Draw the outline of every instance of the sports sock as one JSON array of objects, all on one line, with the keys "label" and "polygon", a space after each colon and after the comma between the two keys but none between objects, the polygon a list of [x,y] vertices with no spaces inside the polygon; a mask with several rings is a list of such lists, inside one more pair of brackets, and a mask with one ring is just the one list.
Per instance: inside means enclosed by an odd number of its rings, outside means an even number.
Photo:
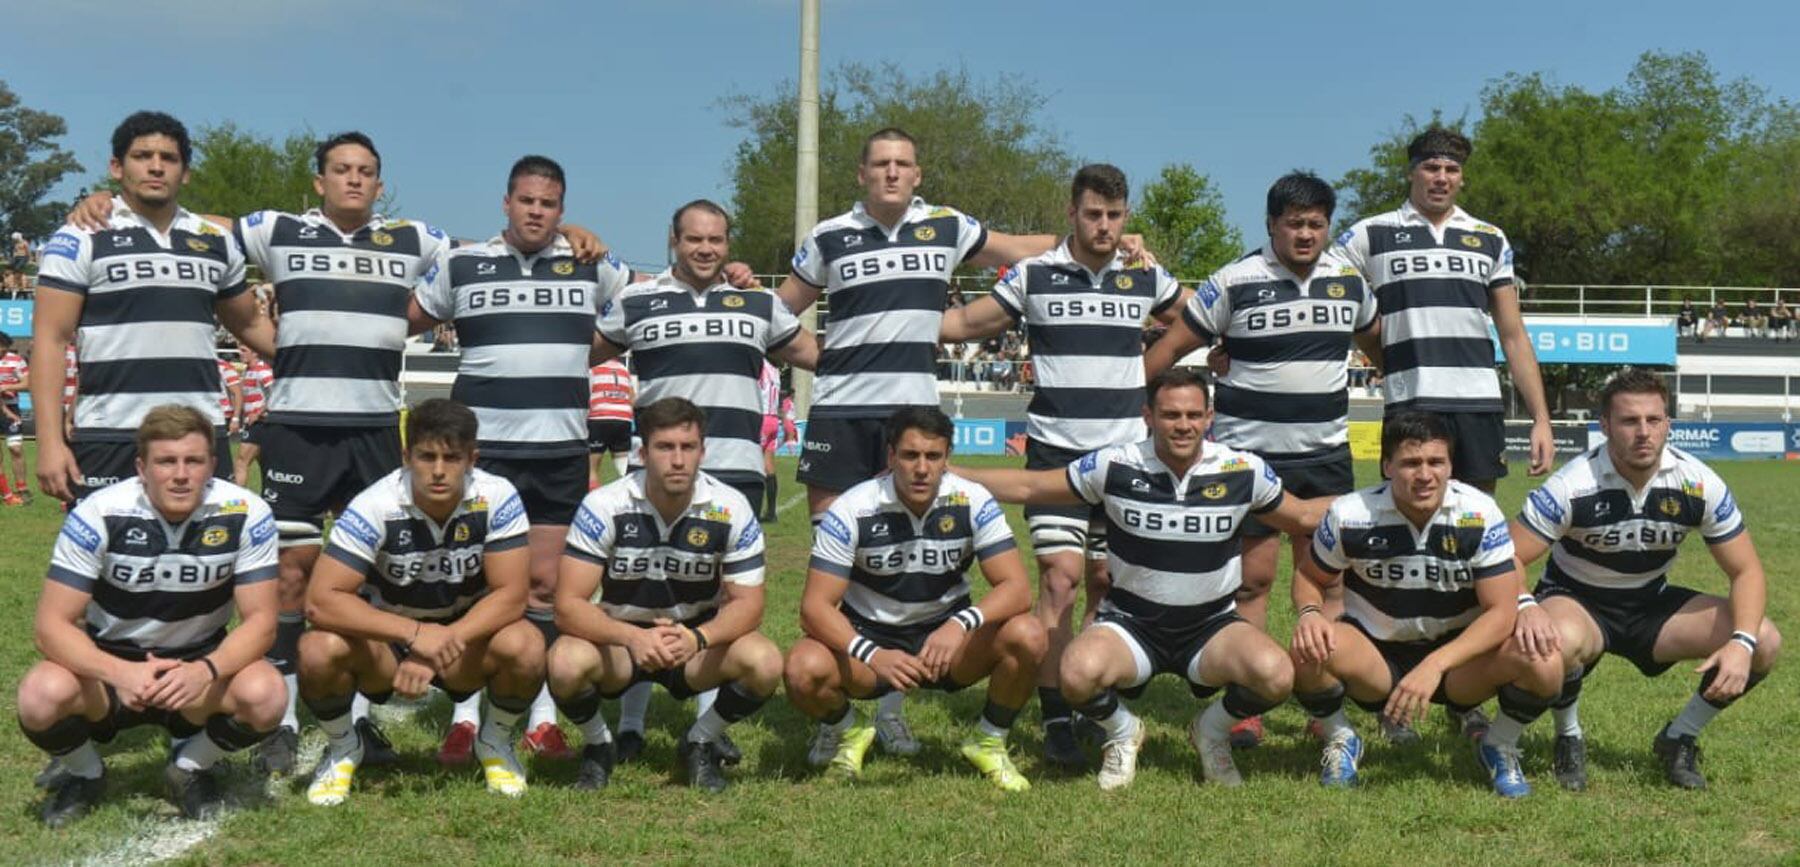
[{"label": "sports sock", "polygon": [[821,727],[826,730],[841,734],[853,726],[858,718],[854,707],[847,701],[841,708],[821,719]]},{"label": "sports sock", "polygon": [[612,735],[607,725],[604,715],[600,713],[600,698],[597,691],[590,686],[577,695],[567,699],[559,700],[558,705],[562,711],[579,728],[587,745],[602,745],[612,740]]},{"label": "sports sock", "polygon": [[355,755],[360,757],[362,750],[361,742],[354,729],[350,708],[353,698],[347,695],[307,701],[308,707],[315,717],[328,740],[326,751],[328,757],[339,758]]},{"label": "sports sock", "polygon": [[183,770],[196,771],[210,768],[226,755],[249,747],[263,740],[270,732],[259,732],[225,714],[220,713],[212,716],[208,719],[202,732],[186,740],[175,754],[175,764]]},{"label": "sports sock", "polygon": [[12,492],[5,479],[4,474],[0,474],[0,497],[10,496]]},{"label": "sports sock", "polygon": [[1670,737],[1697,736],[1702,728],[1714,718],[1722,709],[1703,698],[1700,693],[1692,695],[1678,716],[1669,724],[1667,733]]},{"label": "sports sock", "polygon": [[621,732],[628,731],[642,733],[645,727],[645,719],[652,690],[652,683],[642,682],[633,685],[620,696],[620,717],[619,728]]},{"label": "sports sock", "polygon": [[990,699],[986,703],[977,725],[979,732],[985,736],[1005,739],[1020,711],[1020,708],[1007,708],[999,705]]},{"label": "sports sock", "polygon": [[199,771],[209,768],[226,755],[227,751],[211,738],[208,733],[203,732],[193,737],[188,738],[174,756],[174,763],[180,769],[190,771]]},{"label": "sports sock", "polygon": [[295,732],[299,732],[299,723],[297,715],[298,697],[298,687],[297,674],[284,674],[283,678],[287,693],[287,701],[282,720],[279,725]]},{"label": "sports sock", "polygon": [[358,692],[353,694],[351,702],[350,715],[353,722],[358,722],[369,719],[371,704],[370,698]]},{"label": "sports sock", "polygon": [[749,716],[762,706],[766,698],[753,695],[735,682],[715,691],[718,695],[716,702],[696,720],[687,733],[687,739],[696,742],[709,742],[717,740],[727,726]]},{"label": "sports sock", "polygon": [[626,457],[614,454],[611,459],[615,472],[615,478],[624,476],[628,468],[628,462]]},{"label": "sports sock", "polygon": [[900,717],[903,712],[903,705],[906,694],[895,689],[881,696],[877,703],[877,716]]},{"label": "sports sock", "polygon": [[1294,697],[1315,721],[1319,721],[1324,738],[1329,739],[1347,731],[1354,734],[1354,729],[1350,724],[1343,708],[1345,689],[1340,683],[1330,688],[1310,693],[1295,693]]},{"label": "sports sock", "polygon": [[531,700],[497,695],[488,690],[486,705],[483,709],[483,719],[477,740],[491,748],[504,750],[509,747],[520,718],[525,715],[531,704]]},{"label": "sports sock", "polygon": [[1579,666],[1572,671],[1565,673],[1561,693],[1549,703],[1559,736],[1579,737],[1583,734],[1579,719],[1578,703],[1587,672],[1585,667]]},{"label": "sports sock", "polygon": [[94,743],[89,739],[73,750],[58,757],[64,771],[72,775],[86,779],[95,779],[103,775],[103,762]]},{"label": "sports sock", "polygon": [[1108,689],[1078,707],[1080,712],[1100,726],[1106,733],[1108,740],[1116,740],[1130,736],[1135,730],[1139,721],[1120,701],[1115,691]]},{"label": "sports sock", "polygon": [[1271,701],[1245,686],[1231,682],[1224,689],[1223,696],[1203,712],[1201,717],[1202,733],[1210,740],[1228,739],[1230,728],[1241,720],[1260,715],[1279,705],[1280,701]]},{"label": "sports sock", "polygon": [[1512,684],[1504,684],[1498,691],[1498,704],[1500,712],[1491,722],[1485,739],[1492,746],[1515,747],[1524,728],[1543,714],[1551,700],[1531,693]]},{"label": "sports sock", "polygon": [[90,737],[91,725],[84,717],[77,714],[58,721],[43,731],[32,731],[21,727],[28,740],[44,752],[60,761],[63,767],[70,772],[87,779],[98,778],[102,773],[102,763]]},{"label": "sports sock", "polygon": [[1043,723],[1047,725],[1060,721],[1067,722],[1072,718],[1072,710],[1068,703],[1061,693],[1059,688],[1054,686],[1039,686],[1037,690],[1040,706],[1041,715]]},{"label": "sports sock", "polygon": [[1577,702],[1572,702],[1564,706],[1552,708],[1552,716],[1559,736],[1581,737],[1583,733],[1579,718]]},{"label": "sports sock", "polygon": [[480,711],[481,696],[477,692],[453,704],[452,724],[467,723],[478,726],[480,722]]},{"label": "sports sock", "polygon": [[712,709],[719,697],[720,689],[716,687],[699,693],[695,697],[695,710],[696,718],[704,715]]},{"label": "sports sock", "polygon": [[1203,711],[1200,719],[1201,731],[1208,740],[1225,740],[1229,738],[1230,728],[1239,720],[1225,708],[1225,700],[1221,698],[1210,705]]},{"label": "sports sock", "polygon": [[528,730],[535,729],[545,723],[555,724],[557,720],[557,708],[546,683],[531,702],[529,711]]},{"label": "sports sock", "polygon": [[281,724],[295,731],[299,729],[297,714],[298,693],[296,676],[297,672],[298,646],[306,625],[302,612],[280,612],[278,616],[275,641],[265,656],[283,676],[288,687],[287,704]]}]

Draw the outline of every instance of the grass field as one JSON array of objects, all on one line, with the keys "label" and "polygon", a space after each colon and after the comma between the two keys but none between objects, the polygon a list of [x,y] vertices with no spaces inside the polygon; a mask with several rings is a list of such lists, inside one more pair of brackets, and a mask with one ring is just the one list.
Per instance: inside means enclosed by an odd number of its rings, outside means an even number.
[{"label": "grass field", "polygon": [[[571,792],[574,765],[537,766],[528,796],[517,802],[486,794],[475,772],[443,773],[430,758],[449,714],[441,696],[414,717],[384,722],[405,760],[400,769],[362,771],[349,803],[327,811],[306,804],[299,780],[266,788],[241,757],[228,762],[236,810],[214,827],[183,823],[160,794],[161,737],[145,729],[107,748],[110,791],[104,807],[70,829],[48,832],[35,820],[39,799],[29,781],[44,759],[8,722],[0,749],[0,864],[131,862],[188,847],[178,862],[235,864],[600,863],[668,861],[715,863],[1187,863],[1214,859],[1240,863],[1800,863],[1800,751],[1795,742],[1800,692],[1788,662],[1750,698],[1722,715],[1702,737],[1709,792],[1682,792],[1666,786],[1648,748],[1652,736],[1694,689],[1689,665],[1648,681],[1628,664],[1612,658],[1590,679],[1583,701],[1592,779],[1586,794],[1562,793],[1549,777],[1549,720],[1534,725],[1523,742],[1536,795],[1515,804],[1492,797],[1468,747],[1435,712],[1420,743],[1399,749],[1371,737],[1360,791],[1323,791],[1315,783],[1319,749],[1302,735],[1303,713],[1291,703],[1271,714],[1266,744],[1238,757],[1247,785],[1233,792],[1203,785],[1183,730],[1197,706],[1181,682],[1160,678],[1134,707],[1150,723],[1150,735],[1133,788],[1102,795],[1091,777],[1053,778],[1040,764],[1035,701],[1021,718],[1012,743],[1033,790],[1005,797],[975,775],[953,751],[980,709],[980,690],[910,699],[906,709],[926,749],[911,761],[873,754],[862,782],[849,786],[822,781],[803,761],[810,724],[779,697],[732,733],[747,755],[723,796],[705,796],[670,783],[676,741],[691,715],[659,692],[653,702],[645,761],[621,768],[603,793]],[[1716,466],[1744,508],[1770,578],[1769,614],[1792,634],[1800,627],[1799,464],[1729,463]],[[32,662],[31,616],[60,516],[56,505],[41,498],[29,508],[0,510],[1,715],[12,719],[17,679]],[[798,636],[797,607],[808,543],[804,509],[794,504],[771,528],[767,633],[785,647]],[[1717,593],[1725,586],[1699,542],[1690,542],[1674,569],[1675,580]],[[1284,642],[1292,619],[1283,584],[1277,587],[1271,627]],[[1503,484],[1499,500],[1510,512],[1521,503],[1529,484],[1516,477]],[[798,496],[789,460],[782,465],[784,500]],[[310,729],[303,745],[316,749],[321,737]],[[1373,480],[1371,464],[1358,466],[1359,479]],[[1373,724],[1357,713],[1366,737]]]}]

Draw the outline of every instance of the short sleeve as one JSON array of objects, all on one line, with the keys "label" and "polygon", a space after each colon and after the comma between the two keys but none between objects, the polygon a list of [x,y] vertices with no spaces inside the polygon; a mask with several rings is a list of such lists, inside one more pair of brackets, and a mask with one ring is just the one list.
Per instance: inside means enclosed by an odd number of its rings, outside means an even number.
[{"label": "short sleeve", "polygon": [[594,564],[605,565],[611,557],[615,541],[610,529],[609,521],[611,514],[602,493],[607,490],[603,488],[588,495],[578,507],[566,538],[565,554]]},{"label": "short sleeve", "polygon": [[91,236],[72,226],[64,226],[47,241],[41,249],[37,285],[85,294],[91,286],[90,268],[92,252]]},{"label": "short sleeve", "polygon": [[1153,271],[1155,283],[1155,294],[1151,311],[1152,315],[1160,315],[1179,299],[1182,288],[1177,280],[1165,269],[1161,265],[1153,266]]},{"label": "short sleeve", "polygon": [[377,513],[368,493],[366,492],[353,500],[351,504],[336,516],[328,539],[325,553],[365,575],[374,567],[385,536],[385,523],[371,519],[371,515]]},{"label": "short sleeve", "polygon": [[1352,501],[1350,497],[1341,497],[1328,507],[1312,537],[1311,553],[1314,563],[1327,572],[1342,572],[1350,565],[1342,547],[1341,508],[1346,502]]},{"label": "short sleeve", "polygon": [[1220,288],[1223,284],[1222,275],[1216,272],[1197,287],[1182,311],[1182,319],[1196,335],[1208,340],[1215,339],[1224,334],[1229,327],[1231,316],[1229,295]]},{"label": "short sleeve", "polygon": [[984,488],[975,487],[971,492],[971,513],[973,517],[973,537],[974,553],[979,561],[1016,549],[1017,543],[1012,530],[1006,519],[1001,504]]},{"label": "short sleeve", "polygon": [[90,497],[77,506],[66,516],[61,530],[53,546],[47,578],[84,593],[91,593],[103,566],[107,541],[104,520]]},{"label": "short sleeve", "polygon": [[[221,300],[233,298],[248,291],[246,260],[242,248],[237,242],[233,234],[223,235],[226,252],[226,268],[216,284],[217,297]],[[201,219],[206,226],[213,226],[210,222]]]},{"label": "short sleeve", "polygon": [[1514,269],[1514,251],[1504,233],[1499,233],[1500,247],[1493,270],[1488,276],[1488,288],[1492,290],[1515,284]]},{"label": "short sleeve", "polygon": [[1113,449],[1102,449],[1090,453],[1068,465],[1066,472],[1070,488],[1076,495],[1089,504],[1098,505],[1103,501],[1105,490],[1105,479],[1107,468],[1114,456]]},{"label": "short sleeve", "polygon": [[1339,235],[1333,248],[1334,252],[1367,277],[1368,273],[1368,256],[1369,252],[1367,222],[1359,222]]},{"label": "short sleeve", "polygon": [[441,266],[434,262],[426,269],[414,289],[414,295],[424,313],[441,322],[452,321],[455,315],[455,298],[451,278],[450,257],[446,256]]},{"label": "short sleeve", "polygon": [[957,219],[957,254],[959,262],[966,262],[981,251],[987,242],[988,233],[986,228],[972,216],[957,211],[956,215]]},{"label": "short sleeve", "polygon": [[488,525],[483,547],[484,553],[493,553],[521,546],[526,543],[529,526],[528,518],[520,496],[511,483],[504,483],[501,495],[494,498],[500,501],[499,507],[491,508],[488,514]]},{"label": "short sleeve", "polygon": [[797,336],[801,326],[798,319],[779,298],[771,295],[770,316],[768,338],[768,351],[775,351],[785,346]]},{"label": "short sleeve", "polygon": [[1720,477],[1709,467],[1701,466],[1705,513],[1700,528],[1703,539],[1709,544],[1723,543],[1741,534],[1746,528],[1742,513],[1729,489]]},{"label": "short sleeve", "polygon": [[815,231],[804,238],[795,253],[791,263],[792,274],[815,287],[826,287],[828,279],[823,255],[817,242]]},{"label": "short sleeve", "polygon": [[825,513],[814,536],[809,568],[825,572],[841,578],[848,578],[854,563],[856,544],[856,521],[848,510],[839,506],[841,497]]},{"label": "short sleeve", "polygon": [[735,510],[732,517],[727,549],[721,563],[722,577],[725,582],[743,586],[760,586],[764,583],[765,571],[765,545],[762,529],[752,510],[744,500],[746,508]]},{"label": "short sleeve", "polygon": [[1562,474],[1558,473],[1547,479],[1543,484],[1528,495],[1524,506],[1518,516],[1521,524],[1550,543],[1554,543],[1563,537],[1570,527],[1572,509],[1566,482]]},{"label": "short sleeve", "polygon": [[1373,288],[1365,276],[1362,276],[1363,290],[1361,299],[1356,311],[1353,327],[1356,332],[1366,331],[1377,323],[1379,319],[1379,305]]},{"label": "short sleeve", "polygon": [[278,575],[278,535],[276,523],[268,506],[259,499],[246,500],[248,509],[246,529],[242,535],[237,556],[234,562],[234,583],[241,585],[276,579]]},{"label": "short sleeve", "polygon": [[233,234],[247,260],[265,272],[270,270],[273,230],[280,213],[272,210],[255,211],[233,221]]},{"label": "short sleeve", "polygon": [[1483,534],[1477,551],[1469,562],[1476,580],[1507,574],[1512,570],[1515,552],[1504,511],[1490,500],[1481,510],[1484,520]]},{"label": "short sleeve", "polygon": [[1250,509],[1254,513],[1265,513],[1276,508],[1281,504],[1284,493],[1284,487],[1281,479],[1272,466],[1255,454],[1244,453],[1251,464],[1254,477],[1252,484]]},{"label": "short sleeve", "polygon": [[[627,330],[624,311],[626,291],[622,290],[602,304],[596,324],[596,329],[602,338],[616,346],[626,349],[630,348],[630,337]],[[784,306],[777,299],[776,306]]]},{"label": "short sleeve", "polygon": [[1028,303],[1027,290],[1029,265],[1020,264],[1008,269],[1004,278],[996,282],[992,291],[992,297],[996,300],[1007,315],[1016,322],[1024,318]]},{"label": "short sleeve", "polygon": [[614,299],[631,281],[631,269],[609,251],[597,265],[597,284],[595,294],[595,305],[596,311],[603,309],[606,303]]}]

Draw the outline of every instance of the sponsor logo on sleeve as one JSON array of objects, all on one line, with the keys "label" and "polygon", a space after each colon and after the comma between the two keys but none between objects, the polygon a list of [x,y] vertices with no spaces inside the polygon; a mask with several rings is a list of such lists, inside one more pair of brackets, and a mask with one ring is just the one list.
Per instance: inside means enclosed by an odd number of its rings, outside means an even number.
[{"label": "sponsor logo on sleeve", "polygon": [[792,260],[793,267],[797,269],[803,266],[807,261],[809,257],[809,245],[803,243],[798,248]]},{"label": "sponsor logo on sleeve", "polygon": [[516,493],[505,501],[499,509],[490,515],[490,526],[503,527],[519,519],[523,513],[522,500]]},{"label": "sponsor logo on sleeve", "polygon": [[65,522],[61,534],[77,546],[90,553],[95,553],[100,543],[101,539],[98,533],[78,516],[71,514]]},{"label": "sponsor logo on sleeve", "polygon": [[596,542],[603,541],[606,532],[604,522],[587,507],[583,505],[578,510],[575,516],[574,523],[576,530],[583,536]]},{"label": "sponsor logo on sleeve", "polygon": [[1271,484],[1279,484],[1279,479],[1276,472],[1271,465],[1265,462],[1262,466],[1262,473],[1265,480]]},{"label": "sponsor logo on sleeve", "polygon": [[334,531],[341,530],[364,545],[372,548],[376,545],[379,535],[373,525],[364,517],[358,513],[350,510],[346,510],[335,518]]},{"label": "sponsor logo on sleeve", "polygon": [[1479,549],[1484,552],[1493,550],[1501,547],[1510,544],[1510,536],[1506,524],[1502,523],[1490,526],[1483,536]]},{"label": "sponsor logo on sleeve", "polygon": [[1208,280],[1200,285],[1196,291],[1197,296],[1205,308],[1209,309],[1213,307],[1220,298],[1220,291],[1212,281]]},{"label": "sponsor logo on sleeve", "polygon": [[977,528],[983,528],[993,521],[1002,517],[1003,513],[1002,507],[997,501],[990,499],[979,510],[976,517],[976,524]]},{"label": "sponsor logo on sleeve", "polygon": [[1083,456],[1079,461],[1077,465],[1077,472],[1084,475],[1090,473],[1096,469],[1099,459],[1099,451],[1094,451]]},{"label": "sponsor logo on sleeve", "polygon": [[425,231],[429,236],[439,240],[443,240],[447,237],[444,232],[436,227],[425,223]]},{"label": "sponsor logo on sleeve", "polygon": [[1714,512],[1714,517],[1716,521],[1722,522],[1730,518],[1736,513],[1737,509],[1733,495],[1727,490]]},{"label": "sponsor logo on sleeve", "polygon": [[265,544],[276,535],[277,531],[276,523],[272,516],[266,516],[252,526],[249,532],[250,540],[253,545],[261,545]]},{"label": "sponsor logo on sleeve", "polygon": [[1539,488],[1531,493],[1528,498],[1530,504],[1539,515],[1553,524],[1561,524],[1564,518],[1564,511],[1552,493],[1545,488]]},{"label": "sponsor logo on sleeve", "polygon": [[60,256],[74,261],[78,254],[80,243],[76,236],[67,232],[58,232],[47,241],[42,250],[42,256]]},{"label": "sponsor logo on sleeve", "polygon": [[849,528],[837,514],[832,512],[827,512],[820,525],[820,530],[827,535],[846,545],[851,544],[851,536]]},{"label": "sponsor logo on sleeve", "polygon": [[1315,539],[1323,549],[1328,551],[1336,549],[1337,539],[1333,521],[1328,518],[1320,522],[1315,533]]},{"label": "sponsor logo on sleeve", "polygon": [[1354,238],[1354,230],[1347,230],[1338,236],[1336,243],[1342,246],[1349,246]]},{"label": "sponsor logo on sleeve", "polygon": [[741,533],[734,551],[744,551],[750,549],[762,536],[760,524],[752,518],[747,523]]},{"label": "sponsor logo on sleeve", "polygon": [[256,211],[245,217],[245,226],[253,228],[259,226],[265,221],[267,211]]}]

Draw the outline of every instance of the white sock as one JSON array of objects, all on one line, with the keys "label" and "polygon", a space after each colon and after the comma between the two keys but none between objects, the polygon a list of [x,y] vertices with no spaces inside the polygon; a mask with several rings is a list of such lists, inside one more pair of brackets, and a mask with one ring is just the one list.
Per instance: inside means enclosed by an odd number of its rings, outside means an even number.
[{"label": "white sock", "polygon": [[362,752],[362,746],[355,732],[352,714],[345,714],[334,718],[318,720],[319,726],[328,738],[327,753],[329,757],[340,758],[355,755],[359,760]]},{"label": "white sock", "polygon": [[89,740],[74,750],[57,758],[63,770],[72,775],[86,779],[95,779],[103,775],[103,763],[93,741]]},{"label": "white sock", "polygon": [[1671,737],[1697,736],[1703,727],[1717,715],[1721,709],[1709,703],[1696,692],[1689,700],[1678,716],[1669,725],[1667,734]]},{"label": "white sock", "polygon": [[511,711],[501,708],[490,701],[484,709],[483,718],[477,740],[492,747],[503,749],[509,746],[520,718],[523,714],[517,711]]},{"label": "white sock", "polygon": [[208,732],[204,731],[188,739],[176,753],[174,759],[175,765],[182,770],[191,771],[200,771],[211,767],[227,754],[227,751],[213,740]]},{"label": "white sock", "polygon": [[599,745],[604,744],[612,740],[612,735],[603,713],[596,712],[594,716],[586,722],[578,725],[586,744]]},{"label": "white sock", "polygon": [[719,688],[715,687],[699,693],[695,696],[696,710],[696,718],[703,716],[712,708],[717,699]]},{"label": "white sock", "polygon": [[1209,740],[1225,740],[1229,738],[1230,729],[1237,721],[1223,706],[1222,697],[1206,708],[1202,713],[1200,720],[1202,734]]},{"label": "white sock", "polygon": [[1129,736],[1136,730],[1139,723],[1138,718],[1127,709],[1121,699],[1116,710],[1110,715],[1102,719],[1092,720],[1106,732],[1107,740],[1118,740]]},{"label": "white sock", "polygon": [[707,742],[716,741],[723,733],[725,729],[729,724],[716,710],[710,708],[699,716],[687,732],[687,739],[696,742]]},{"label": "white sock", "polygon": [[545,723],[555,724],[558,719],[555,703],[546,683],[541,689],[532,703],[529,711],[528,730],[534,729]]},{"label": "white sock", "polygon": [[295,732],[299,732],[299,723],[297,715],[297,705],[299,692],[296,674],[286,674],[283,678],[287,691],[287,701],[285,711],[280,726],[285,727]]},{"label": "white sock", "polygon": [[1485,742],[1492,746],[1499,747],[1517,747],[1518,741],[1524,729],[1524,725],[1505,713],[1499,713],[1492,720],[1485,736]]},{"label": "white sock", "polygon": [[1579,700],[1564,707],[1556,707],[1551,709],[1558,736],[1580,737],[1583,733],[1578,714],[1578,708]]},{"label": "white sock", "polygon": [[985,716],[978,718],[977,729],[983,736],[999,738],[1004,742],[1010,730],[1009,728],[1002,728],[988,721]]},{"label": "white sock", "polygon": [[884,695],[877,701],[877,716],[900,717],[903,712],[903,705],[906,695],[903,691],[894,690]]},{"label": "white sock", "polygon": [[619,730],[624,731],[631,731],[640,733],[644,730],[646,713],[651,696],[652,683],[647,682],[632,685],[620,698],[620,717]]},{"label": "white sock", "polygon": [[352,697],[350,717],[353,723],[368,719],[370,712],[371,703],[368,697],[357,691]]},{"label": "white sock", "polygon": [[1341,708],[1329,716],[1322,718],[1313,718],[1320,722],[1323,735],[1328,740],[1343,732],[1355,733],[1354,727],[1350,724],[1344,710]]},{"label": "white sock", "polygon": [[453,705],[452,724],[468,723],[479,726],[480,722],[480,707],[482,699],[481,693],[477,692],[458,702]]}]

